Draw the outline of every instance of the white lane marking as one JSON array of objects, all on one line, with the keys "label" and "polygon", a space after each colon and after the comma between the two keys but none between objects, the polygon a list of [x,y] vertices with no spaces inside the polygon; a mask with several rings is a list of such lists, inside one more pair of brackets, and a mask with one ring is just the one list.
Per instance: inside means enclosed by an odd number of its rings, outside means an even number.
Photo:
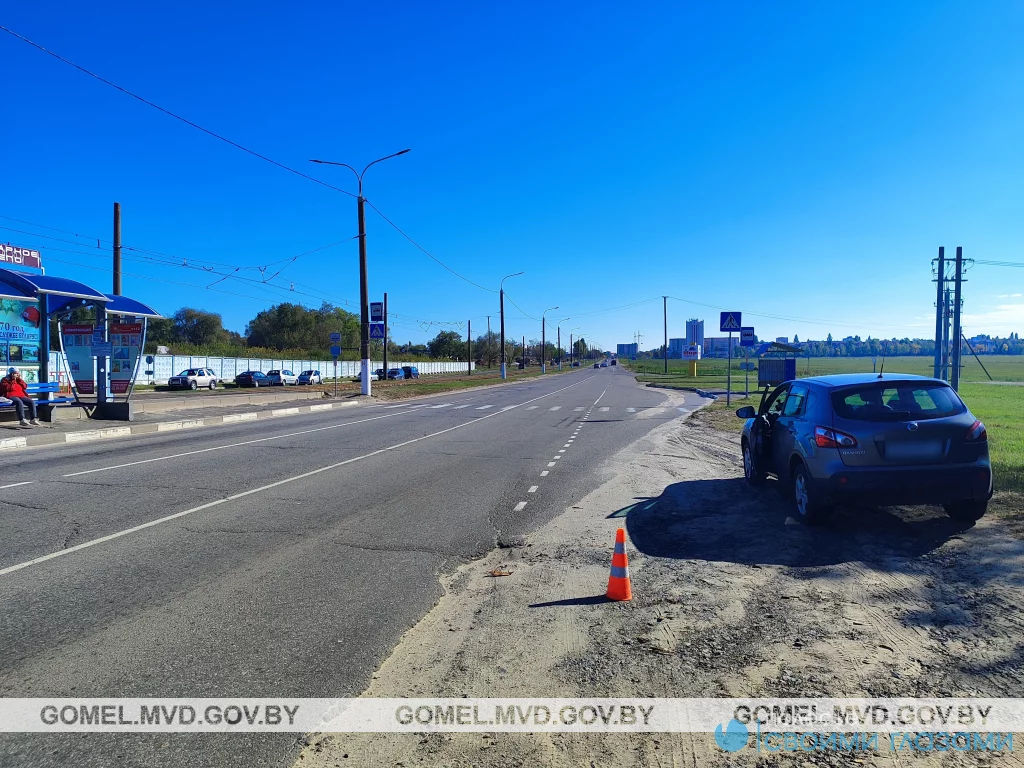
[{"label": "white lane marking", "polygon": [[541,477],[545,477],[549,475],[549,471],[547,470],[545,470],[540,473],[540,474]]},{"label": "white lane marking", "polygon": [[[396,412],[392,414],[388,414],[324,427],[319,427],[292,433],[249,440],[236,443],[189,451],[181,453],[158,457],[61,475],[66,478],[106,471],[204,453],[281,439],[330,430],[405,414]],[[250,414],[238,414],[247,418]],[[255,414],[251,417],[255,419]]]},{"label": "white lane marking", "polygon": [[518,406],[512,405],[510,406],[506,406],[500,409],[500,411],[505,411],[513,409],[517,407]]},{"label": "white lane marking", "polygon": [[493,405],[484,405],[476,408],[476,410],[484,410],[489,409],[493,407]]},{"label": "white lane marking", "polygon": [[563,445],[563,448],[566,448],[571,447],[571,439],[570,441]]},{"label": "white lane marking", "polygon": [[24,481],[22,482],[18,482],[0,486],[0,489],[4,489],[16,487],[35,483],[32,481]]},{"label": "white lane marking", "polygon": [[596,406],[607,392],[607,388],[606,388],[594,403],[594,406]]},{"label": "white lane marking", "polygon": [[464,405],[457,406],[454,408],[455,410],[464,409],[470,407],[469,403]]},{"label": "white lane marking", "polygon": [[527,410],[533,410],[539,408],[539,406],[531,406],[526,409]]},{"label": "white lane marking", "polygon": [[430,406],[431,409],[439,409],[448,407],[454,405],[451,403],[443,403],[445,404],[433,405],[435,406]]},{"label": "white lane marking", "polygon": [[553,458],[551,459],[556,461],[560,459],[562,457],[557,455],[555,457],[551,457]]},{"label": "white lane marking", "polygon": [[559,449],[559,453],[565,453],[566,451],[566,449],[564,447],[563,449]]},{"label": "white lane marking", "polygon": [[[176,519],[232,501],[316,475],[368,458],[379,455],[474,424],[502,413],[497,411],[448,428],[339,462],[217,500],[186,510],[160,518],[111,534],[1,569],[0,577],[40,563],[54,559]],[[526,401],[517,405],[521,406],[568,389],[588,379],[584,379],[568,386]],[[399,414],[389,414],[381,417],[374,417],[362,421],[370,421]],[[555,466],[553,461],[549,466]]]},{"label": "white lane marking", "polygon": [[534,493],[538,490],[539,486],[535,485],[534,486],[530,486],[528,490],[528,493]]},{"label": "white lane marking", "polygon": [[561,409],[561,406],[554,406],[549,409],[551,411],[556,411]]},{"label": "white lane marking", "polygon": [[576,412],[582,412],[584,409],[584,407],[577,407],[573,409],[575,413]]},{"label": "white lane marking", "polygon": [[599,411],[602,412],[606,412],[610,411],[610,407],[600,407]]},{"label": "white lane marking", "polygon": [[553,467],[557,464],[553,461],[552,461],[547,464],[548,467]]},{"label": "white lane marking", "polygon": [[384,406],[384,408],[389,409],[394,409],[406,407],[410,403],[402,403],[398,404],[389,406]]},{"label": "white lane marking", "polygon": [[527,504],[527,502],[525,501],[521,501],[515,505],[514,510],[515,512],[519,512],[523,510]]},{"label": "white lane marking", "polygon": [[626,412],[630,413],[634,413],[636,412],[636,408],[631,407],[627,407],[626,410]]}]

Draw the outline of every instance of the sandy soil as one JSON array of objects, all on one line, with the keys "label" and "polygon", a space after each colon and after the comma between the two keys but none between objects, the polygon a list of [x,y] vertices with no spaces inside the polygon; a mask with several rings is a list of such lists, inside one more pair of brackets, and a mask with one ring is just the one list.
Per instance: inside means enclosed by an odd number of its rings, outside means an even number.
[{"label": "sandy soil", "polygon": [[[364,696],[524,697],[537,696],[1024,696],[1023,544],[992,518],[970,527],[948,520],[939,509],[841,509],[829,527],[811,530],[795,523],[775,488],[752,489],[742,479],[737,438],[700,423],[699,419],[665,424],[609,461],[600,487],[516,547],[497,550],[445,579],[446,596],[404,639],[375,676]],[[711,734],[474,734],[342,734],[313,736],[297,764],[305,766],[553,766],[956,765],[1020,765],[1014,754],[909,756],[905,753],[757,755],[752,749],[730,755],[718,749]],[[630,604],[603,601],[615,528],[627,527],[634,599]],[[512,573],[499,579],[487,575],[496,568]]]}]

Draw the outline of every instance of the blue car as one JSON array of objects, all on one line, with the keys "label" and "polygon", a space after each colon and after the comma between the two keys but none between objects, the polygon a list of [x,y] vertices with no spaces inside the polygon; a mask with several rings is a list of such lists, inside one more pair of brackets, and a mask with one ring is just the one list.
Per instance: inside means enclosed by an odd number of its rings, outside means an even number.
[{"label": "blue car", "polygon": [[409,379],[419,379],[419,372],[417,367],[413,366],[403,366],[402,370],[404,374],[404,378]]},{"label": "blue car", "polygon": [[387,375],[387,380],[402,380],[406,377],[402,368],[393,368],[388,370]]}]

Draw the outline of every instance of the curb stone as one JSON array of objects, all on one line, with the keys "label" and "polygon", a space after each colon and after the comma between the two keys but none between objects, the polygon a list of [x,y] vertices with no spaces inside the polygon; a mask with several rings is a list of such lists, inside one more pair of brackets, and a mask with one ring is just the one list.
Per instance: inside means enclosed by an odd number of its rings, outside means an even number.
[{"label": "curb stone", "polygon": [[59,444],[78,444],[107,439],[190,429],[243,422],[261,419],[277,419],[287,416],[313,412],[318,412],[358,405],[357,401],[311,405],[199,418],[186,419],[163,422],[130,425],[56,434],[44,432],[9,438],[0,438],[0,450],[28,448]]}]

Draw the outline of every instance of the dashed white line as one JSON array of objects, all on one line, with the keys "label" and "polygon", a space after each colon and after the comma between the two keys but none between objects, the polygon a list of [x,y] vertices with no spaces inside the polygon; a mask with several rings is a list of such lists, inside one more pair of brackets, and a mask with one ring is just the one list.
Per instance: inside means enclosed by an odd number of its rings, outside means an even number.
[{"label": "dashed white line", "polygon": [[530,406],[525,409],[527,410],[533,410],[539,408],[539,406]]},{"label": "dashed white line", "polygon": [[573,409],[575,413],[576,412],[580,412],[584,411],[584,407],[577,407]]},{"label": "dashed white line", "polygon": [[445,404],[433,405],[435,406],[430,406],[431,409],[439,409],[448,407],[454,404],[450,403],[443,403]]},{"label": "dashed white line", "polygon": [[551,411],[557,411],[561,409],[561,406],[554,406],[549,409]]},{"label": "dashed white line", "polygon": [[626,410],[626,412],[630,413],[634,413],[636,412],[636,408],[631,407],[627,407]]},{"label": "dashed white line", "polygon": [[24,481],[22,482],[18,482],[0,486],[0,490],[1,489],[11,488],[26,485],[35,483],[32,481]]},{"label": "dashed white line", "polygon": [[540,473],[540,474],[541,477],[545,477],[549,475],[549,471],[547,470],[545,470]]},{"label": "dashed white line", "polygon": [[515,505],[514,510],[515,512],[519,512],[523,510],[527,504],[527,502],[525,501],[521,501]]},{"label": "dashed white line", "polygon": [[563,449],[559,449],[559,453],[565,453],[566,451],[566,449],[564,447]]},{"label": "dashed white line", "polygon": [[484,405],[476,408],[476,410],[484,410],[489,409],[493,407],[493,405]]},{"label": "dashed white line", "polygon": [[556,461],[560,459],[562,457],[560,456],[554,456],[556,457],[552,457],[552,460]]},{"label": "dashed white line", "polygon": [[457,409],[464,409],[470,407],[469,403],[464,405],[457,406],[453,409],[459,410]]},{"label": "dashed white line", "polygon": [[539,486],[535,485],[530,487],[528,490],[528,493],[534,493],[538,490]]},{"label": "dashed white line", "polygon": [[547,466],[549,467],[553,467],[557,464],[553,461],[549,462],[548,462]]},{"label": "dashed white line", "polygon": [[599,411],[602,412],[606,412],[610,411],[610,407],[600,407]]},{"label": "dashed white line", "polygon": [[571,439],[568,443],[563,445],[563,448],[566,448],[571,447]]}]

